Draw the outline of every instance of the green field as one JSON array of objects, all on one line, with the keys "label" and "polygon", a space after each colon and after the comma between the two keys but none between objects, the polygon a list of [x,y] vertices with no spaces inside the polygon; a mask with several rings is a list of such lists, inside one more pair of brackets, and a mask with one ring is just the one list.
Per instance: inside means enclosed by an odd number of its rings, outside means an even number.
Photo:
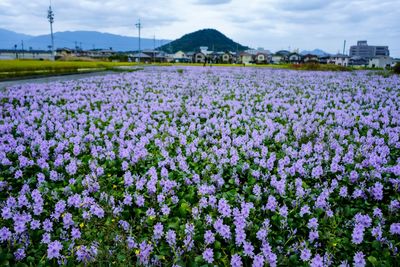
[{"label": "green field", "polygon": [[120,62],[93,62],[71,61],[50,61],[12,60],[8,61],[0,61],[0,79],[8,79],[20,77],[39,76],[53,75],[85,72],[105,70],[111,70],[119,66],[134,66],[136,63]]}]

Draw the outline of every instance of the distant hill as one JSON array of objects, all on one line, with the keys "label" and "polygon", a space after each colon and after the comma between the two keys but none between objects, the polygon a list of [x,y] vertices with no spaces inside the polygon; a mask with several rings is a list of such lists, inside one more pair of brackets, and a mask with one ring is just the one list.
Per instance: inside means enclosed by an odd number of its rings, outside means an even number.
[{"label": "distant hill", "polygon": [[[138,50],[138,38],[118,35],[93,31],[67,31],[63,32],[58,32],[54,33],[55,47],[58,48],[65,48],[75,49],[75,46],[81,47],[86,50],[95,48],[98,49],[107,49],[111,48],[116,51],[129,51]],[[51,41],[50,35],[31,36],[17,33],[8,30],[0,29],[0,49],[10,49],[14,47],[14,43],[18,45],[18,49],[21,49],[21,41],[24,40],[24,47],[27,51],[31,47],[34,49],[47,49]],[[170,42],[169,40],[156,40],[144,38],[141,38],[141,49],[152,49],[163,44]]]},{"label": "distant hill", "polygon": [[168,44],[159,47],[159,49],[169,53],[174,53],[181,50],[185,52],[189,52],[198,50],[200,46],[207,46],[209,50],[218,51],[243,51],[250,48],[233,41],[220,32],[214,29],[204,29],[191,33],[187,34],[178,39],[173,41]]},{"label": "distant hill", "polygon": [[19,48],[21,46],[21,42],[22,40],[26,40],[32,38],[32,36],[27,35],[18,33],[4,29],[0,29],[0,48],[5,49],[14,49],[14,46],[16,43]]},{"label": "distant hill", "polygon": [[300,53],[301,55],[305,55],[309,54],[319,56],[329,56],[330,54],[320,49],[315,49],[311,51],[309,51],[305,50]]}]

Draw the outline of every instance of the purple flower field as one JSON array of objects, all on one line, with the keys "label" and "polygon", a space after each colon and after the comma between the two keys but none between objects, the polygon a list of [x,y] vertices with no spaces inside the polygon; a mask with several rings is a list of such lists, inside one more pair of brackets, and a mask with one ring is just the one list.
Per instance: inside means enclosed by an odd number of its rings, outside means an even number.
[{"label": "purple flower field", "polygon": [[171,67],[47,84],[27,84],[8,88],[0,94],[0,265],[42,266],[57,265],[75,265],[216,266],[393,266],[400,262],[400,77],[396,76],[384,77],[365,72],[310,72],[249,68],[177,68]]}]

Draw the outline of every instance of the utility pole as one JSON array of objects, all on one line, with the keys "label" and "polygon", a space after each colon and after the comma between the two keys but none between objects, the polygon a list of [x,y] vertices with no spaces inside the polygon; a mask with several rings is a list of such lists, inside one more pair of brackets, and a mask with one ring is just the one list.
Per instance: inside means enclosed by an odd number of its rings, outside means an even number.
[{"label": "utility pole", "polygon": [[156,50],[155,52],[156,46],[155,33],[153,36],[153,64],[155,61],[155,54]]},{"label": "utility pole", "polygon": [[22,58],[24,58],[24,42],[25,41],[21,40],[22,54]]},{"label": "utility pole", "polygon": [[345,41],[344,39],[343,51],[343,55],[345,55],[346,39]]},{"label": "utility pole", "polygon": [[138,54],[139,56],[139,64],[141,60],[141,26],[142,26],[139,18],[138,23],[137,23],[134,25],[138,28],[138,32],[139,40],[138,38],[139,48]]},{"label": "utility pole", "polygon": [[53,28],[54,16],[54,12],[52,10],[51,4],[51,0],[50,1],[50,5],[48,11],[48,15],[47,17],[50,24],[51,36],[51,47],[52,59],[54,62],[55,58],[54,43]]},{"label": "utility pole", "polygon": [[16,59],[18,59],[17,46],[17,44],[15,44],[14,47],[15,55]]}]

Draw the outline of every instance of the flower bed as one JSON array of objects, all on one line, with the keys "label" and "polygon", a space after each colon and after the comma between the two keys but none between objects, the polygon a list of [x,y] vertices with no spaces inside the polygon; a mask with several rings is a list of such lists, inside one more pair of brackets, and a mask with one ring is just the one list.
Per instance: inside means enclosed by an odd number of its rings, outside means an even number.
[{"label": "flower bed", "polygon": [[0,265],[15,264],[41,266],[63,264],[124,265],[201,266],[206,264],[224,266],[304,265],[319,266],[356,265],[391,266],[399,262],[400,222],[400,81],[398,76],[384,77],[358,72],[347,73],[313,72],[250,68],[182,68],[178,71],[172,67],[50,84],[30,84],[12,87],[0,93]]}]

